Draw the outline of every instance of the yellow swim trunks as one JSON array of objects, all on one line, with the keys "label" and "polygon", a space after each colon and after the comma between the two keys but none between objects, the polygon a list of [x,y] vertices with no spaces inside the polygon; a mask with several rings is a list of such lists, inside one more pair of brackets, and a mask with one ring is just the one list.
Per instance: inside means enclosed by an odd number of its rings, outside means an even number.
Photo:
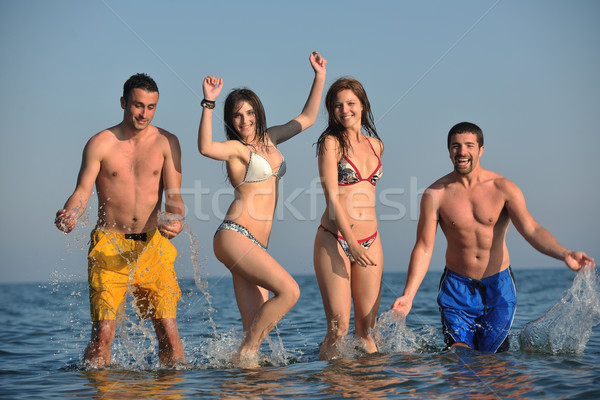
[{"label": "yellow swim trunks", "polygon": [[92,321],[115,320],[117,312],[128,292],[135,298],[134,306],[140,317],[158,319],[176,317],[176,307],[181,294],[176,278],[173,264],[177,254],[176,248],[159,233],[158,229],[143,234],[128,234],[113,232],[97,226],[91,233],[91,240],[88,255],[88,275],[90,306]]}]

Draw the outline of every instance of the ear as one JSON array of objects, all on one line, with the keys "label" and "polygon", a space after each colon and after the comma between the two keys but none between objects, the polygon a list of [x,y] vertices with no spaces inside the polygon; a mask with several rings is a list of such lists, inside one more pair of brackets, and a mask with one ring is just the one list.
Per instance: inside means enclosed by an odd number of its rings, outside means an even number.
[{"label": "ear", "polygon": [[126,103],[127,103],[124,97],[121,97],[120,99],[121,107],[122,109],[126,109]]},{"label": "ear", "polygon": [[481,157],[484,151],[485,146],[482,145],[479,150],[479,157]]}]

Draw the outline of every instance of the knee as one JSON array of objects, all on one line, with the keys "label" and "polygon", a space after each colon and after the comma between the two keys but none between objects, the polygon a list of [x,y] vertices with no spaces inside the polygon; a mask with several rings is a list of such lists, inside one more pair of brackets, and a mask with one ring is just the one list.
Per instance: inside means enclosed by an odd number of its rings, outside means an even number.
[{"label": "knee", "polygon": [[284,293],[288,300],[291,305],[292,306],[296,304],[299,299],[300,295],[300,289],[298,285],[295,281],[292,281],[288,286]]},{"label": "knee", "polygon": [[286,303],[290,309],[296,304],[300,296],[300,290],[298,284],[292,278],[287,284],[283,285],[279,288],[277,292],[274,292],[275,296]]}]

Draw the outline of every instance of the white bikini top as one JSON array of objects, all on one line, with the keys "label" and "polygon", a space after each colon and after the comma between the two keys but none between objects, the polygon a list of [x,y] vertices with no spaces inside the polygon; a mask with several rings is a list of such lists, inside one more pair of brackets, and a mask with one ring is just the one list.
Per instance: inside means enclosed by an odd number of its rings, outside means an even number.
[{"label": "white bikini top", "polygon": [[243,181],[234,188],[235,189],[245,183],[261,182],[267,180],[273,176],[275,176],[279,179],[284,176],[286,169],[286,163],[281,151],[282,161],[276,172],[273,172],[273,170],[266,158],[255,152],[251,151],[250,153],[250,157],[245,176]]}]

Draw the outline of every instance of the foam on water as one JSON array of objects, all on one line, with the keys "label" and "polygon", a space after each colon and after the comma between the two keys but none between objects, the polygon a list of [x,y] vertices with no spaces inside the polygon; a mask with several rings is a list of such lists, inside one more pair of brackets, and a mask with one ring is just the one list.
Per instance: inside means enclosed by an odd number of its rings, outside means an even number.
[{"label": "foam on water", "polygon": [[563,354],[567,353],[582,354],[592,332],[592,328],[600,323],[600,292],[596,268],[585,267],[582,271],[578,272],[571,287],[560,301],[541,317],[526,324],[519,334],[519,342],[521,350],[554,354]]}]

